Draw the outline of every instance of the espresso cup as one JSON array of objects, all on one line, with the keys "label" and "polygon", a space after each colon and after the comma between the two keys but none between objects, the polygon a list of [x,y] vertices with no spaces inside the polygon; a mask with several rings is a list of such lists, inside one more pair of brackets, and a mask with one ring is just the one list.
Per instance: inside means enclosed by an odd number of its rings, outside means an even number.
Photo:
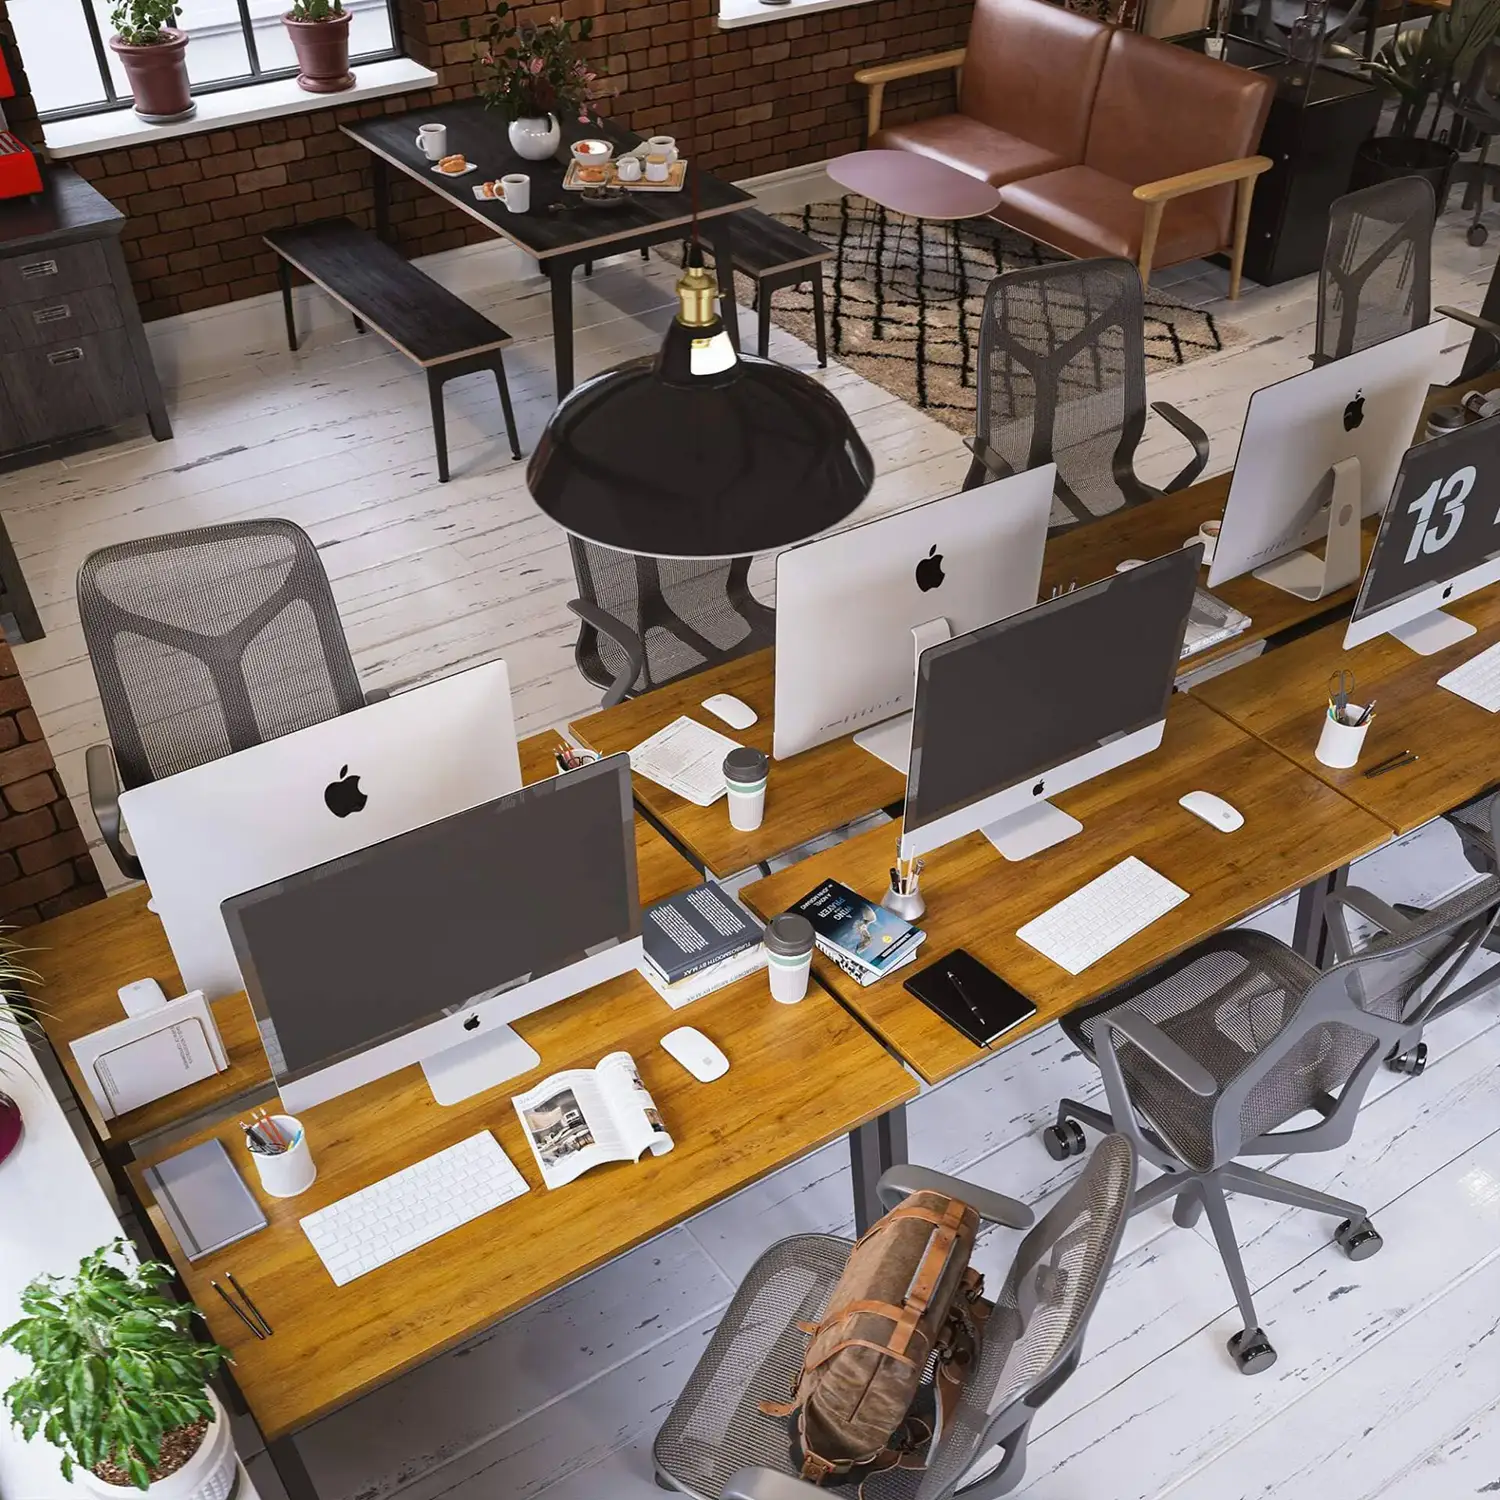
[{"label": "espresso cup", "polygon": [[416,137],[416,145],[431,162],[437,162],[447,155],[447,128],[441,124],[426,124],[420,127]]},{"label": "espresso cup", "polygon": [[501,181],[504,193],[505,206],[510,212],[520,214],[525,213],[530,209],[531,191],[530,177],[523,173],[502,175]]},{"label": "espresso cup", "polygon": [[659,135],[648,138],[646,145],[647,155],[658,154],[665,156],[670,164],[678,159],[678,151],[675,138],[669,135]]},{"label": "espresso cup", "polygon": [[621,182],[630,183],[640,181],[643,175],[643,164],[640,158],[634,155],[626,155],[619,158],[615,164],[617,177]]},{"label": "espresso cup", "polygon": [[644,174],[647,181],[661,183],[669,180],[671,168],[671,160],[661,153],[652,152],[646,156]]}]

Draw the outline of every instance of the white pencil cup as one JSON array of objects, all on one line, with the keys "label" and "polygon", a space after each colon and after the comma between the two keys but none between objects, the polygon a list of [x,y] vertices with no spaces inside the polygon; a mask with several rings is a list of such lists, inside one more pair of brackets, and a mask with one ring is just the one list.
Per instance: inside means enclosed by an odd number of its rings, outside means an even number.
[{"label": "white pencil cup", "polygon": [[726,755],[723,767],[730,823],[736,830],[751,831],[759,828],[763,819],[769,761],[764,752],[751,748],[738,747]]},{"label": "white pencil cup", "polygon": [[813,927],[807,919],[794,913],[785,913],[768,923],[764,938],[771,995],[778,1003],[793,1004],[800,1002],[805,996],[808,985],[814,942]]},{"label": "white pencil cup", "polygon": [[286,1151],[276,1155],[250,1152],[263,1188],[272,1197],[287,1198],[296,1196],[307,1190],[315,1180],[317,1171],[301,1121],[289,1115],[277,1114],[269,1117],[270,1122],[284,1139],[292,1143]]},{"label": "white pencil cup", "polygon": [[[1315,753],[1320,762],[1332,768],[1344,769],[1351,768],[1356,764],[1369,728],[1369,722],[1359,724],[1344,722],[1325,712],[1321,733]],[[1349,704],[1344,711],[1349,717],[1356,718],[1364,711],[1359,705]]]}]

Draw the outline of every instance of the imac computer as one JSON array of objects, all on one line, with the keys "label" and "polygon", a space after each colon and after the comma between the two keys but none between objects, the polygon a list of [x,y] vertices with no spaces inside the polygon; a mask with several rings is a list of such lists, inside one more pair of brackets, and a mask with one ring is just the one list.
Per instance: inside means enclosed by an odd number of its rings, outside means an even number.
[{"label": "imac computer", "polygon": [[777,561],[773,755],[781,760],[854,732],[858,744],[905,773],[908,755],[916,657],[925,647],[1032,605],[1036,601],[1053,495],[1055,465],[1048,465],[873,520],[782,552]]},{"label": "imac computer", "polygon": [[1157,749],[1161,742],[1203,549],[1197,543],[924,651],[919,666],[901,856],[906,861],[980,829],[1007,859],[1022,860],[1079,832],[1082,824],[1044,800]]},{"label": "imac computer", "polygon": [[[1251,397],[1208,581],[1210,589],[1247,572],[1297,597],[1313,601],[1357,581],[1361,568],[1360,522],[1386,507],[1401,457],[1413,438],[1443,346],[1447,324],[1440,320],[1261,389]],[[1316,541],[1327,541],[1324,558],[1300,549]]]},{"label": "imac computer", "polygon": [[202,990],[210,1001],[245,987],[219,907],[226,898],[518,789],[521,778],[506,664],[497,659],[120,794],[121,811],[187,991]]},{"label": "imac computer", "polygon": [[418,1062],[438,1103],[453,1104],[537,1066],[538,1056],[507,1024],[636,967],[642,952],[629,757],[616,755],[227,900],[223,910],[284,1109],[295,1113]]},{"label": "imac computer", "polygon": [[1443,612],[1440,606],[1500,581],[1500,530],[1496,514],[1500,483],[1500,416],[1495,416],[1410,448],[1405,455],[1343,640],[1346,650],[1387,632],[1419,654],[1430,655],[1473,634],[1476,627]]}]

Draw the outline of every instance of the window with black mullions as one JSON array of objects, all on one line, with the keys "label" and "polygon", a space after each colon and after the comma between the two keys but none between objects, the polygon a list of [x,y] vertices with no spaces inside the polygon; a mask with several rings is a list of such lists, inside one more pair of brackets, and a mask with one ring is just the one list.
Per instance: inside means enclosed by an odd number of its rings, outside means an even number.
[{"label": "window with black mullions", "polygon": [[[131,91],[120,63],[107,45],[114,31],[109,17],[117,0],[9,0],[8,10],[38,113],[44,121],[131,107]],[[297,69],[292,43],[282,22],[291,0],[180,0],[182,12],[176,24],[191,39],[185,56],[194,95],[295,76]],[[397,0],[344,0],[344,8],[351,14],[350,49],[352,64],[399,56]]]}]

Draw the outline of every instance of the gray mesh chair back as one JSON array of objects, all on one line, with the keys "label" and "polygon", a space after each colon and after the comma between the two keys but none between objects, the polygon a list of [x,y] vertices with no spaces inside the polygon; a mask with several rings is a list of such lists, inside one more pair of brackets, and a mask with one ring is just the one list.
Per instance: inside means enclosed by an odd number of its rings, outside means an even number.
[{"label": "gray mesh chair back", "polygon": [[575,652],[578,668],[587,681],[603,689],[605,706],[740,655],[772,645],[774,638],[774,611],[756,601],[748,588],[749,557],[729,560],[662,559],[621,552],[570,536],[569,540],[579,598],[568,605],[582,622]]},{"label": "gray mesh chair back", "polygon": [[1382,183],[1347,194],[1334,202],[1319,280],[1316,346],[1312,361],[1318,366],[1427,324],[1430,319],[1431,247],[1435,217],[1433,187],[1422,178],[1410,177]]},{"label": "gray mesh chair back", "polygon": [[[1026,1434],[1035,1412],[1077,1366],[1084,1331],[1119,1247],[1134,1182],[1135,1154],[1123,1137],[1102,1141],[1073,1185],[1022,1241],[986,1329],[981,1358],[968,1380],[960,1406],[923,1466],[886,1470],[863,1481],[862,1500],[939,1500],[957,1494],[985,1500],[1011,1491],[1023,1478]],[[760,1401],[784,1401],[801,1369],[808,1338],[796,1325],[818,1320],[853,1247],[845,1238],[806,1234],[785,1240],[769,1249],[749,1272],[657,1438],[654,1457],[659,1475],[677,1489],[710,1500],[719,1500],[730,1478],[746,1468],[775,1471],[778,1494],[856,1494],[857,1486],[790,1485],[785,1477],[794,1473],[788,1422],[761,1414]]]},{"label": "gray mesh chair back", "polygon": [[78,575],[79,608],[121,780],[128,790],[363,706],[363,698],[328,581],[315,547],[301,529],[284,520],[254,520],[204,528],[107,547],[88,557]]},{"label": "gray mesh chair back", "polygon": [[[1146,422],[1144,299],[1138,268],[1122,258],[1059,262],[997,276],[987,291],[978,349],[975,457],[965,488],[1052,462],[1057,464],[1056,499],[1074,521],[1082,521],[1152,499],[1158,492],[1137,479],[1133,462]],[[1155,408],[1193,441],[1197,458],[1167,488],[1174,491],[1195,479],[1207,458],[1207,438],[1175,410],[1160,402]]]}]

